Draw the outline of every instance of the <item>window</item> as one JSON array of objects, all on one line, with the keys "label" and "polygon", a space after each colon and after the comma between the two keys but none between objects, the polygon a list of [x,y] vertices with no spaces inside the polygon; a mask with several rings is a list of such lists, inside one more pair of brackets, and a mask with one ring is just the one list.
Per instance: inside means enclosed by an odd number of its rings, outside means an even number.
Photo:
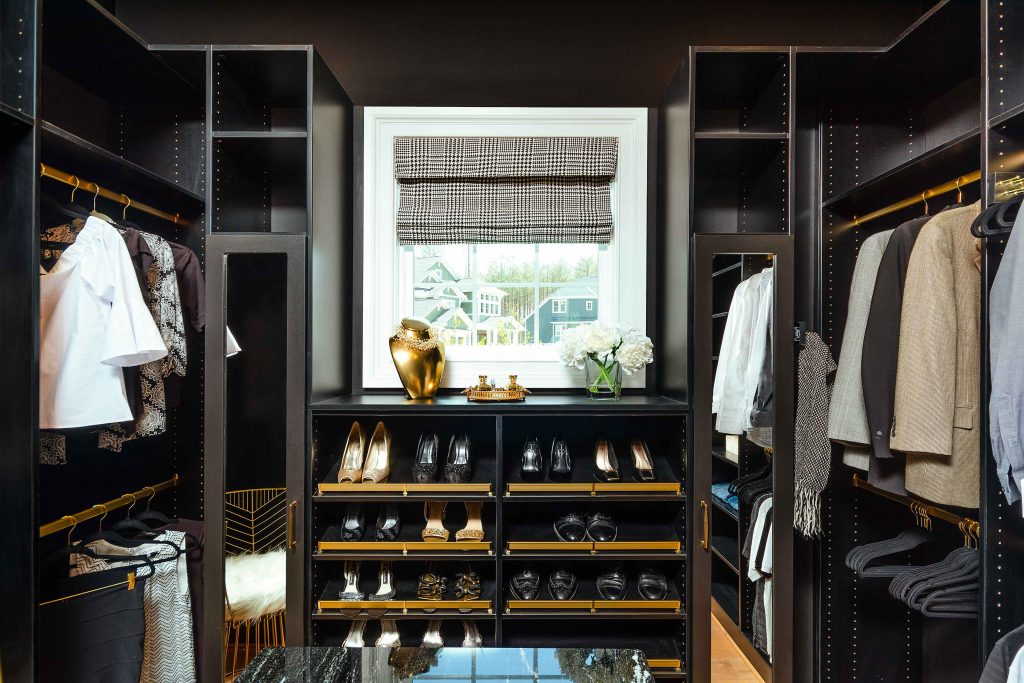
[{"label": "window", "polygon": [[[528,388],[565,388],[581,386],[582,373],[559,363],[557,342],[566,330],[585,321],[597,319],[595,303],[600,302],[601,320],[626,323],[644,331],[646,323],[646,278],[634,276],[645,271],[647,184],[647,109],[564,109],[370,107],[364,109],[364,210],[362,262],[363,266],[363,386],[369,388],[401,387],[386,343],[399,319],[412,314],[429,319],[446,341],[445,387],[464,388],[485,373],[500,382],[514,372]],[[612,184],[613,237],[611,244],[460,244],[399,246],[396,239],[397,183],[394,177],[394,137],[432,135],[499,136],[616,136],[619,140],[619,166]],[[644,387],[643,372],[627,378],[626,386]],[[570,305],[572,300],[585,300],[586,306]],[[556,314],[561,327],[556,328],[550,317]]]}]

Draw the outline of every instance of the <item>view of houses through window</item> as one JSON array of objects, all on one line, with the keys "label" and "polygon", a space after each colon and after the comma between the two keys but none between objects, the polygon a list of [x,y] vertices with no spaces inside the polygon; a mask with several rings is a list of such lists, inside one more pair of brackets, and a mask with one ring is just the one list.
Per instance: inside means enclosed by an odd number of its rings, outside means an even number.
[{"label": "view of houses through window", "polygon": [[557,343],[565,331],[584,322],[596,320],[598,316],[599,245],[594,244],[461,244],[413,247],[413,308],[416,315],[426,318],[440,331],[447,345],[482,345],[545,344]]}]

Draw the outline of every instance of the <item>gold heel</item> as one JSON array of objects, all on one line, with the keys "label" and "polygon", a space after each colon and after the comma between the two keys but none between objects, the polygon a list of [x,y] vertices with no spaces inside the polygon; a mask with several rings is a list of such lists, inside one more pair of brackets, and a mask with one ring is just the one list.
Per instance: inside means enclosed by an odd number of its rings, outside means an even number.
[{"label": "gold heel", "polygon": [[339,483],[351,482],[355,483],[361,481],[363,462],[363,457],[365,445],[365,433],[359,422],[355,422],[351,428],[340,459],[338,478]]},{"label": "gold heel", "polygon": [[654,481],[655,477],[650,452],[645,442],[640,439],[633,439],[631,442],[631,449],[635,474],[636,481]]},{"label": "gold heel", "polygon": [[362,474],[362,483],[381,483],[387,481],[390,471],[390,460],[391,436],[383,422],[378,422],[369,443]]},{"label": "gold heel", "polygon": [[482,502],[465,502],[465,506],[467,513],[467,519],[466,526],[462,529],[456,532],[456,541],[482,541],[485,536],[482,523]]},{"label": "gold heel", "polygon": [[614,449],[610,442],[602,439],[597,442],[595,446],[595,476],[599,481],[608,482],[619,482],[618,464]]},{"label": "gold heel", "polygon": [[426,526],[420,534],[425,542],[446,542],[449,538],[450,532],[444,528],[443,520],[445,515],[446,505],[446,501],[429,501],[424,503],[424,514],[426,521]]}]

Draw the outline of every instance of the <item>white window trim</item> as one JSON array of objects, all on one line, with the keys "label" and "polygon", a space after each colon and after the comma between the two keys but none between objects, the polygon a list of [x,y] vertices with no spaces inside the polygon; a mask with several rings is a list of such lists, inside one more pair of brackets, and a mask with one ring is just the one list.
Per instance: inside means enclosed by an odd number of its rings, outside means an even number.
[{"label": "white window trim", "polygon": [[567,313],[568,309],[568,299],[551,299],[552,309],[552,314],[560,314]]},{"label": "white window trim", "polygon": [[[400,259],[408,259],[404,273],[412,273],[412,249],[398,250],[395,225],[397,198],[393,168],[393,139],[397,136],[616,136],[619,140],[619,167],[613,185],[613,248],[602,248],[599,255],[601,274],[598,297],[602,302],[600,321],[626,323],[646,333],[646,279],[635,275],[646,271],[647,203],[647,110],[643,108],[472,108],[450,107],[364,107],[363,342],[363,388],[401,388],[386,342],[399,319],[410,313],[400,309],[401,293],[412,290],[412,282],[396,282]],[[524,385],[537,388],[579,388],[583,382],[582,373],[559,363],[556,345],[543,349],[531,345],[502,347],[502,360],[493,360],[494,347],[450,347],[442,386],[461,389],[475,382],[479,374],[487,374],[500,382],[509,374],[517,374]],[[624,387],[644,388],[645,372],[624,377]]]},{"label": "white window trim", "polygon": [[593,301],[588,299],[585,303],[585,310],[588,311],[592,311],[594,302]]}]

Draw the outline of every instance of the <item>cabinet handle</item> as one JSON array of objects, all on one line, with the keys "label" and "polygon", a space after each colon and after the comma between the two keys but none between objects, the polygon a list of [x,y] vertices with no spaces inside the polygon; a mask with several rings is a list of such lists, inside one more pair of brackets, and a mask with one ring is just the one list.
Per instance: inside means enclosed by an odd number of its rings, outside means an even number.
[{"label": "cabinet handle", "polygon": [[287,512],[288,516],[287,523],[287,539],[286,543],[289,550],[294,549],[297,545],[295,522],[297,506],[298,504],[295,499],[288,504]]},{"label": "cabinet handle", "polygon": [[703,517],[703,524],[702,539],[701,543],[702,547],[706,552],[709,548],[709,534],[710,530],[709,513],[708,503],[704,500],[700,500],[700,505],[702,509]]}]

